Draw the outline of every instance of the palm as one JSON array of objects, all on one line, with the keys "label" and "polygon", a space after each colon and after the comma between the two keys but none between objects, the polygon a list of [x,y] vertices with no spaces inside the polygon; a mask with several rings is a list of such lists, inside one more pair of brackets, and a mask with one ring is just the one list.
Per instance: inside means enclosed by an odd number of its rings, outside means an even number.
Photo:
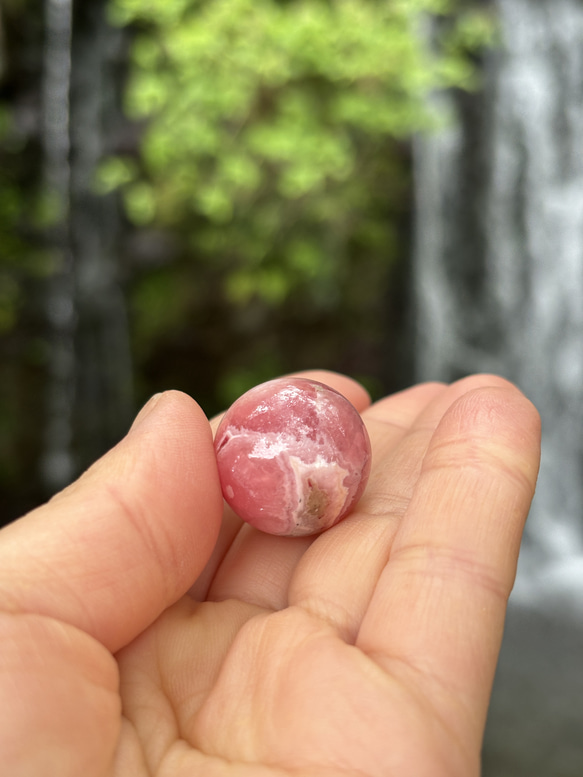
[{"label": "palm", "polygon": [[[436,773],[436,764],[461,763],[456,742],[445,736],[437,741],[430,731],[440,725],[433,711],[423,705],[414,688],[380,668],[376,662],[338,636],[334,627],[298,608],[276,613],[260,612],[256,606],[233,601],[198,605],[186,598],[172,608],[147,634],[124,652],[121,662],[124,705],[138,736],[143,735],[147,757],[156,774],[182,774],[175,767],[180,762],[185,774],[211,775],[210,765],[230,765],[230,774],[247,774],[250,764],[265,764],[265,775],[273,773],[318,774],[317,769],[334,774],[404,774],[396,768],[407,762],[415,774]],[[208,646],[199,640],[206,628],[214,631],[216,653],[209,661]],[[471,774],[471,769],[444,770],[443,774]],[[137,679],[146,676],[151,679],[139,687]],[[152,728],[152,716],[157,714],[157,725]]]},{"label": "palm", "polygon": [[[121,708],[114,703],[111,655],[90,636],[62,670],[71,676],[71,685],[90,674],[101,677],[92,687],[96,712],[91,740],[78,739],[78,763],[93,763],[96,775],[220,776],[281,777],[286,774],[314,777],[425,777],[466,777],[479,772],[479,752],[493,672],[503,624],[505,599],[511,586],[521,530],[536,475],[536,427],[531,410],[516,403],[500,425],[500,398],[479,409],[479,402],[449,414],[435,431],[447,408],[472,386],[422,386],[378,403],[363,413],[372,439],[374,470],[357,512],[318,538],[274,538],[244,526],[228,512],[214,552],[194,587],[116,653],[120,682]],[[84,696],[75,694],[69,725],[79,718]],[[531,431],[511,441],[509,425]],[[505,430],[493,435],[493,425]]]},{"label": "palm", "polygon": [[[230,763],[230,774],[247,774],[250,763],[273,768],[273,773],[322,774],[394,775],[413,774],[469,775],[476,772],[475,747],[460,753],[460,744],[415,687],[399,674],[392,675],[361,651],[345,641],[330,625],[298,608],[274,615],[242,602],[211,603],[200,606],[185,598],[168,612],[142,639],[125,651],[121,660],[125,707],[138,734],[152,734],[152,716],[158,708],[154,739],[144,736],[149,761],[157,766],[156,774],[182,774],[174,767],[180,762],[185,774],[211,774],[210,765]],[[208,646],[199,642],[201,631],[210,628],[215,633],[217,654],[209,661]],[[134,686],[137,678],[147,675],[152,681],[140,687]],[[235,630],[229,623],[244,624]]]}]

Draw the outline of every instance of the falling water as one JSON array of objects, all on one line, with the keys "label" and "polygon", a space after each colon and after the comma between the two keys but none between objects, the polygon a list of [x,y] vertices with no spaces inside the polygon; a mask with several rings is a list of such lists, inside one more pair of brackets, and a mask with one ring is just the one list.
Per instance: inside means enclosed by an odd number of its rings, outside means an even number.
[{"label": "falling water", "polygon": [[450,379],[478,370],[496,372],[517,382],[538,406],[544,421],[543,461],[538,493],[527,530],[524,555],[525,573],[544,565],[578,559],[583,570],[583,255],[583,5],[577,0],[499,0],[498,5],[506,47],[487,63],[485,92],[477,97],[459,97],[455,109],[460,120],[445,133],[420,141],[417,149],[418,233],[416,268],[418,377]]},{"label": "falling water", "polygon": [[79,464],[86,466],[118,440],[127,428],[132,412],[132,366],[125,298],[120,283],[119,250],[120,218],[116,196],[98,196],[94,190],[95,171],[102,158],[116,151],[116,138],[123,129],[119,103],[120,81],[119,63],[123,55],[123,31],[108,25],[106,19],[107,0],[85,0],[76,8],[73,44],[71,135],[74,160],[71,170],[71,237],[75,254],[78,319],[76,335],[77,389],[75,424]]},{"label": "falling water", "polygon": [[417,371],[419,379],[454,379],[473,371],[492,371],[514,380],[536,404],[543,419],[543,455],[537,495],[527,525],[492,702],[486,740],[484,774],[499,777],[579,777],[583,772],[583,671],[580,664],[583,646],[583,4],[579,0],[492,0],[500,20],[503,46],[484,61],[484,89],[477,95],[441,95],[442,107],[453,117],[448,130],[419,141],[416,148],[417,242],[414,262],[417,334]]},{"label": "falling water", "polygon": [[70,202],[70,104],[72,17],[72,0],[45,0],[45,36],[43,103],[44,176],[48,207],[53,211],[55,222],[49,237],[55,266],[47,291],[46,310],[51,333],[45,437],[44,450],[41,466],[42,477],[49,491],[55,490],[69,482],[74,470],[72,446],[75,387],[75,351],[74,342],[76,315],[74,269],[69,226]]},{"label": "falling water", "polygon": [[114,146],[119,113],[119,62],[121,58],[123,32],[106,24],[106,0],[87,0],[74,6],[71,0],[46,0],[46,39],[44,69],[44,139],[45,181],[51,209],[55,214],[55,224],[49,235],[56,265],[48,288],[47,311],[52,334],[49,364],[48,405],[42,473],[48,490],[56,491],[115,442],[126,431],[132,411],[132,373],[125,299],[120,285],[118,259],[119,213],[115,197],[98,195],[94,189],[95,171],[102,157],[117,150]]}]

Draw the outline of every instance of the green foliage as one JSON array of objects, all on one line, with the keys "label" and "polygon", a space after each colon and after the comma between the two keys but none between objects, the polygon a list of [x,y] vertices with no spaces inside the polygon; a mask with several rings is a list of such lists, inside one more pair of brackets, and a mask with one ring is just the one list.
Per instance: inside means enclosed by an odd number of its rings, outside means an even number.
[{"label": "green foliage", "polygon": [[136,174],[136,166],[133,160],[117,156],[104,159],[96,171],[95,178],[94,189],[96,193],[104,195],[133,180]]},{"label": "green foliage", "polygon": [[490,49],[500,44],[500,30],[494,9],[490,6],[477,6],[470,5],[457,15],[455,24],[451,24],[447,35],[442,37],[442,47],[449,52],[454,53],[463,59],[464,54],[473,54],[485,49]]},{"label": "green foliage", "polygon": [[[431,47],[420,32],[427,13],[452,18],[454,0],[172,0],[111,0],[110,17],[115,24],[134,24],[135,35],[126,103],[128,116],[144,124],[139,171],[125,160],[106,160],[98,183],[105,191],[121,185],[128,215],[136,226],[162,228],[183,236],[183,254],[203,284],[212,266],[214,293],[235,309],[257,304],[267,310],[298,305],[322,312],[361,305],[360,278],[367,278],[369,298],[386,283],[388,268],[395,256],[395,221],[399,218],[408,180],[402,141],[436,124],[426,99],[431,89],[471,85],[472,69],[463,42],[479,39],[477,23],[450,24],[446,43]],[[157,314],[158,333],[174,327],[177,314],[168,285],[160,284],[158,293],[168,313],[168,327]],[[144,315],[136,319],[136,327],[155,333]]]},{"label": "green foliage", "polygon": [[[222,408],[250,385],[286,371],[319,366],[351,372],[375,391],[387,390],[382,364],[389,363],[398,298],[389,292],[405,255],[410,203],[409,138],[441,120],[429,112],[425,99],[429,91],[450,85],[470,87],[476,78],[470,63],[475,49],[492,42],[495,28],[491,18],[466,0],[109,0],[110,19],[133,36],[125,107],[141,144],[134,149],[131,132],[122,133],[123,154],[103,159],[95,173],[94,191],[108,198],[118,190],[127,215],[122,271],[129,291],[138,402],[153,391],[173,386],[191,392],[209,413]],[[60,255],[42,241],[63,216],[62,203],[42,188],[42,125],[38,104],[43,78],[43,4],[26,0],[3,0],[2,11],[0,134],[0,492],[21,510],[32,506],[42,493],[34,476],[42,440],[47,321],[41,309],[46,278],[59,268]],[[426,15],[439,16],[439,34],[430,44],[424,33]],[[83,157],[83,137],[74,136],[75,156]],[[72,109],[78,112],[83,96],[72,90]]]}]

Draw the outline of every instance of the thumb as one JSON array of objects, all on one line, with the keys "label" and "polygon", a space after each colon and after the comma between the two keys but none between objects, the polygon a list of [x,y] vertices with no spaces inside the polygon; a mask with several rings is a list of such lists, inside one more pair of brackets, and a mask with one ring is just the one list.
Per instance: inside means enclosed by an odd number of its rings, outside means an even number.
[{"label": "thumb", "polygon": [[54,617],[83,629],[115,652],[149,625],[165,609],[187,591],[205,565],[216,542],[221,521],[222,501],[210,427],[200,407],[188,395],[172,391],[153,397],[138,416],[127,436],[79,479],[45,505],[0,531],[0,609],[15,612],[33,612]]}]

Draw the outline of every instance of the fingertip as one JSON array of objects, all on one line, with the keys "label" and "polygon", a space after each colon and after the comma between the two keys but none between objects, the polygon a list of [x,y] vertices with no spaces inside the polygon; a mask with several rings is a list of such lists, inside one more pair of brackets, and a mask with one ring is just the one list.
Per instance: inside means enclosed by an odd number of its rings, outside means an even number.
[{"label": "fingertip", "polygon": [[192,397],[184,392],[177,390],[168,390],[155,394],[149,399],[138,413],[130,428],[128,435],[139,429],[144,429],[148,424],[156,426],[163,417],[175,418],[182,420],[191,417],[195,420],[203,420],[206,424],[208,420],[202,409]]},{"label": "fingertip", "polygon": [[473,401],[482,410],[478,410],[480,417],[484,417],[486,424],[490,416],[498,420],[505,428],[514,432],[522,432],[540,440],[541,424],[541,417],[535,405],[517,386],[507,381],[499,385],[477,388],[470,393],[469,401]]},{"label": "fingertip", "polygon": [[[529,491],[534,491],[540,460],[541,426],[540,416],[535,406],[513,383],[500,378],[492,385],[478,385],[463,393],[455,399],[445,413],[438,426],[426,462],[448,457],[448,450],[458,450],[461,465],[464,460],[467,464],[474,459],[482,463],[486,457],[516,477],[523,478]],[[463,447],[450,446],[457,440]]]},{"label": "fingertip", "polygon": [[476,433],[487,435],[495,429],[505,429],[514,433],[522,431],[531,435],[535,438],[540,438],[541,422],[540,415],[536,407],[517,385],[503,378],[497,378],[491,382],[481,380],[483,376],[474,376],[480,379],[476,385],[467,384],[467,390],[460,394],[450,407],[450,412],[458,418],[462,429]]},{"label": "fingertip", "polygon": [[[200,406],[190,395],[178,390],[169,390],[153,396],[138,414],[123,443],[135,445],[136,437],[152,438],[152,453],[157,455],[161,465],[165,465],[164,452],[168,453],[168,461],[186,460],[193,455],[198,459],[202,454],[206,462],[205,468],[216,470],[216,465],[212,443],[212,433],[208,418]],[[213,478],[208,486],[214,482]],[[216,478],[218,484],[218,474]]]},{"label": "fingertip", "polygon": [[450,388],[454,389],[459,395],[466,393],[475,389],[488,388],[493,388],[506,389],[512,392],[516,392],[524,396],[524,394],[516,383],[501,375],[493,373],[474,373],[466,376],[455,381],[450,384]]},{"label": "fingertip", "polygon": [[138,413],[131,425],[130,432],[139,427],[154,410],[159,401],[164,397],[164,393],[160,392],[153,395],[144,405]]}]

